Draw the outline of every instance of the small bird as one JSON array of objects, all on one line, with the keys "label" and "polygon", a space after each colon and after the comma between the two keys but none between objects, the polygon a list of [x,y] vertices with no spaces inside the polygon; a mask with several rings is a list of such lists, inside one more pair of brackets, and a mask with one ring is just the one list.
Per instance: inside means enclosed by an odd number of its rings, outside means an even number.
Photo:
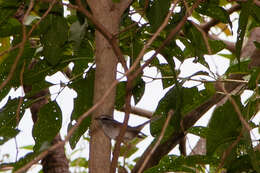
[{"label": "small bird", "polygon": [[[102,115],[98,117],[95,119],[99,121],[104,132],[110,139],[112,139],[116,140],[120,132],[121,126],[122,128],[123,123],[119,122],[115,120],[110,116],[106,115]],[[127,125],[126,131],[124,135],[123,140],[124,142],[128,142],[135,138],[136,137],[143,138],[147,136],[145,134],[141,132],[142,129],[148,122],[149,124],[150,120],[145,122],[144,123],[134,127]]]}]

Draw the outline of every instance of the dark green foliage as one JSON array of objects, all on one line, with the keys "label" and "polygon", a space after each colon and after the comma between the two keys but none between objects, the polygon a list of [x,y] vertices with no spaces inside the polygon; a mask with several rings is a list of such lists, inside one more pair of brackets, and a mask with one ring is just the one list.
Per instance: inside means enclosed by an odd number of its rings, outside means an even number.
[{"label": "dark green foliage", "polygon": [[173,172],[179,171],[197,173],[195,172],[199,170],[202,171],[205,169],[199,165],[209,164],[212,165],[217,165],[218,161],[218,159],[214,157],[198,155],[189,156],[183,157],[185,156],[168,155],[161,159],[160,163],[156,166],[145,171],[144,173],[156,173]]},{"label": "dark green foliage", "polygon": [[[234,109],[233,105],[228,101],[224,105],[217,108],[215,110],[212,116],[208,126],[210,132],[207,136],[207,153],[208,155],[212,155],[217,152],[221,153],[236,140],[239,135],[241,131],[242,126],[237,114],[237,113]],[[242,108],[240,101],[237,98],[237,104]]]},{"label": "dark green foliage", "polygon": [[13,0],[7,1],[4,0],[0,1],[0,26],[1,26],[7,22],[11,16],[13,16],[17,10],[17,9],[22,2],[23,1],[17,0]]},{"label": "dark green foliage", "polygon": [[62,122],[62,118],[61,111],[59,107],[56,102],[49,102],[49,103],[43,106],[40,110],[37,115],[37,121],[34,125],[32,133],[35,141],[34,152],[39,152],[45,150],[52,145],[51,144],[51,143],[54,138],[58,133],[61,127]]},{"label": "dark green foliage", "polygon": [[14,171],[17,170],[25,165],[34,159],[34,158],[39,154],[35,152],[31,152],[25,155],[25,156],[21,158],[16,162],[15,161],[14,167]]},{"label": "dark green foliage", "polygon": [[175,132],[180,130],[180,124],[182,117],[203,103],[211,97],[214,93],[214,91],[207,89],[200,91],[195,87],[189,88],[178,88],[174,87],[170,89],[160,101],[158,105],[154,114],[156,116],[160,115],[162,117],[156,121],[151,123],[151,134],[154,136],[158,136],[165,121],[168,113],[170,109],[174,110],[174,114],[169,125],[167,130],[165,134],[166,138],[169,137],[175,130]]},{"label": "dark green foliage", "polygon": [[201,14],[209,16],[218,20],[223,23],[231,23],[230,21],[228,12],[222,7],[215,3],[211,1],[208,1],[203,3],[195,10]]},{"label": "dark green foliage", "polygon": [[[0,99],[1,99],[6,96],[6,95],[12,87],[18,87],[20,84],[20,72],[22,68],[24,65],[28,65],[33,56],[35,49],[30,48],[28,44],[26,44],[22,55],[13,74],[11,81],[8,84],[4,89],[0,91]],[[0,64],[0,83],[2,83],[7,77],[12,67],[12,65],[14,61],[17,57],[18,53],[19,50],[17,49],[15,50],[10,52],[4,59]]]},{"label": "dark green foliage", "polygon": [[58,64],[61,61],[64,49],[65,49],[65,42],[67,41],[68,37],[68,26],[66,21],[67,20],[62,17],[58,15],[53,14],[49,14],[41,23],[40,26],[42,29],[41,43],[43,44],[43,54],[46,59],[50,64],[54,66]]},{"label": "dark green foliage", "polygon": [[239,17],[239,25],[237,33],[236,51],[236,57],[238,61],[239,63],[240,61],[240,56],[243,43],[244,38],[246,31],[247,26],[250,14],[251,9],[253,5],[253,1],[252,0],[248,0],[248,1],[241,3],[242,8]]},{"label": "dark green foliage", "polygon": [[115,108],[119,110],[122,108],[123,108],[123,107],[125,103],[126,83],[127,82],[124,81],[120,82],[117,86],[116,93]]},{"label": "dark green foliage", "polygon": [[27,103],[23,103],[19,109],[21,110],[17,113],[19,102],[19,98],[17,99],[9,100],[5,106],[0,109],[0,138],[1,136],[0,144],[2,144],[9,140],[9,139],[14,137],[19,133],[19,129],[18,131],[17,126],[24,113],[25,109],[28,105],[25,104]]},{"label": "dark green foliage", "polygon": [[[160,50],[150,65],[162,74],[162,80],[156,76],[145,76],[150,81],[161,80],[164,89],[171,87],[158,104],[153,117],[158,118],[150,124],[152,134],[155,138],[153,144],[158,138],[167,117],[168,112],[171,108],[174,112],[161,144],[164,145],[167,140],[174,135],[184,131],[207,139],[207,155],[182,156],[170,155],[164,156],[156,166],[145,171],[146,172],[215,172],[221,161],[223,153],[230,149],[222,167],[228,172],[260,172],[259,167],[260,153],[255,151],[249,133],[244,129],[232,104],[228,102],[216,108],[207,127],[198,126],[181,128],[181,121],[188,115],[208,101],[218,97],[219,93],[215,91],[215,83],[202,81],[200,86],[205,85],[205,90],[199,90],[194,86],[188,88],[183,86],[185,82],[195,78],[214,76],[202,70],[183,78],[179,77],[180,71],[179,67],[189,58],[194,58],[194,63],[199,63],[209,70],[209,65],[204,56],[210,54],[215,55],[226,47],[223,41],[210,39],[207,34],[218,34],[211,30],[212,33],[203,33],[202,23],[207,23],[209,17],[227,25],[233,33],[237,32],[237,40],[235,44],[236,49],[234,54],[220,54],[230,60],[230,66],[223,76],[222,81],[231,74],[245,75],[243,79],[248,81],[241,90],[248,89],[254,92],[242,106],[239,93],[234,98],[244,118],[252,128],[259,128],[259,124],[252,123],[252,119],[258,111],[259,101],[259,68],[248,68],[250,61],[246,60],[240,61],[241,51],[244,40],[256,26],[260,26],[260,9],[252,0],[236,2],[217,0],[200,1],[199,5],[191,15],[198,20],[200,24],[189,17],[183,26],[177,30],[176,35],[161,49],[169,35],[186,16],[196,2],[195,0],[178,1],[167,25],[152,43],[144,52],[147,53],[134,69],[133,73],[142,66],[153,52]],[[9,99],[4,107],[0,111],[0,145],[15,137],[19,132],[18,125],[26,109],[36,100],[31,98],[38,92],[52,85],[44,80],[57,72],[65,72],[69,79],[68,83],[61,83],[62,87],[69,87],[77,92],[77,97],[74,101],[74,107],[68,127],[68,131],[74,126],[78,118],[93,106],[94,85],[95,77],[95,38],[96,26],[82,13],[72,8],[68,8],[69,16],[64,16],[65,8],[61,3],[56,3],[48,14],[32,32],[25,45],[23,53],[19,60],[10,80],[0,92],[0,101],[4,98],[12,88],[16,89],[23,84],[31,88],[30,92],[27,91],[20,109],[19,118],[16,114],[19,99]],[[133,65],[144,46],[154,35],[163,22],[170,9],[172,0],[138,0],[131,3],[121,17],[119,33],[112,33],[114,39],[118,39],[118,44],[130,68]],[[18,54],[19,48],[7,51],[22,41],[22,23],[14,16],[19,6],[24,3],[25,11],[29,8],[30,0],[0,0],[0,85],[7,78]],[[38,119],[33,128],[33,136],[35,141],[34,152],[30,153],[17,161],[14,165],[14,171],[29,162],[42,151],[48,148],[61,127],[62,117],[61,112],[56,102],[50,102],[41,108],[38,114]],[[42,1],[34,1],[34,6],[29,15],[36,17],[31,23],[26,22],[26,30],[27,34],[34,24],[39,20],[49,7],[49,3]],[[139,103],[145,91],[146,81],[145,83],[143,71],[133,80],[132,93],[134,104]],[[89,129],[91,122],[90,115],[79,126],[69,141],[71,148],[75,148],[79,140]],[[128,81],[120,81],[117,86],[115,108],[119,110],[125,105],[126,87]],[[238,31],[233,30],[227,7],[239,3]],[[137,150],[136,144],[140,141],[132,141],[132,148],[122,146],[120,156],[131,157]],[[72,167],[88,168],[88,160],[80,157],[70,162]],[[94,15],[85,0],[80,0],[84,8]],[[133,21],[133,16],[136,12],[144,18],[139,21]],[[113,0],[115,6],[111,10],[117,9],[122,0]],[[127,168],[132,169],[135,165],[125,162],[123,170]],[[70,0],[65,2],[76,6],[76,0]],[[204,165],[209,165],[211,170],[205,170]],[[254,45],[260,48],[258,40]],[[32,61],[36,62],[31,69]],[[177,58],[181,64],[175,63]],[[98,16],[93,16],[98,20]],[[199,24],[202,28],[198,29]],[[234,144],[239,137],[240,139]]]},{"label": "dark green foliage", "polygon": [[151,4],[147,11],[147,18],[148,18],[150,23],[152,27],[152,31],[154,32],[159,28],[167,14],[169,10],[171,0],[154,0]]},{"label": "dark green foliage", "polygon": [[10,36],[16,34],[20,34],[22,30],[22,26],[20,22],[16,19],[12,18],[10,18],[6,20],[5,23],[5,24],[0,25],[0,37],[5,37]]},{"label": "dark green foliage", "polygon": [[[72,127],[73,127],[78,118],[85,112],[92,107],[93,103],[94,82],[95,76],[95,72],[92,68],[87,74],[86,78],[81,78],[73,82],[70,86],[71,87],[77,92],[77,98],[75,99],[74,108],[73,112],[71,116],[71,122],[69,123],[68,130]],[[82,135],[86,132],[90,125],[91,121],[91,117],[89,115],[87,118],[83,120],[83,121],[74,133],[72,137],[70,139],[70,144],[71,148],[75,148],[76,145]]]}]

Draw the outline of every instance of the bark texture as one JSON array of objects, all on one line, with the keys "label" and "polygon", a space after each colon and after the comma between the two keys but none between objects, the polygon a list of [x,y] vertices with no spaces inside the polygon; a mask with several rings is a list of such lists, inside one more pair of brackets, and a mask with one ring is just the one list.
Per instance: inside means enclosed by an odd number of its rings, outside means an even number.
[{"label": "bark texture", "polygon": [[[104,103],[92,114],[91,134],[90,147],[90,161],[89,168],[91,173],[105,173],[109,172],[110,167],[111,147],[110,139],[105,136],[103,132],[94,118],[104,114],[113,116],[114,104],[115,100],[116,88],[115,88],[106,99]],[[96,47],[95,56],[96,68],[95,77],[94,100],[94,104],[98,102],[102,98],[104,94],[110,87],[116,78],[116,71],[118,60],[110,44],[100,32],[96,30],[95,37],[95,41]],[[113,3],[112,0],[101,0],[91,1],[89,0],[88,3],[95,18],[97,20],[112,34],[118,33],[119,29],[119,24],[122,12],[124,11],[123,8],[127,8],[123,4],[128,1],[123,1],[119,3]]]}]

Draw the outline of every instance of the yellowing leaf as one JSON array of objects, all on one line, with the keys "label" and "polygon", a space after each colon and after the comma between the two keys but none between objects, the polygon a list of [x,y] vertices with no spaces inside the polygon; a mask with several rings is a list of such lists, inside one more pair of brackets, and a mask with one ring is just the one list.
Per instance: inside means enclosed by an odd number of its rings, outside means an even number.
[{"label": "yellowing leaf", "polygon": [[223,23],[218,23],[220,24],[215,25],[222,30],[222,33],[223,31],[226,35],[227,36],[231,36],[232,34],[228,27],[228,25]]}]

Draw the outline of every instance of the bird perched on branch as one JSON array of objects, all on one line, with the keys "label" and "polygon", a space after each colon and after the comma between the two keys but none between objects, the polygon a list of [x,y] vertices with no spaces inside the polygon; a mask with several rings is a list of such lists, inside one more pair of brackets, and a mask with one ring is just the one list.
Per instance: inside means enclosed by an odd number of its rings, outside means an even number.
[{"label": "bird perched on branch", "polygon": [[[116,139],[120,132],[120,130],[123,125],[124,124],[115,120],[110,116],[106,115],[102,115],[96,118],[96,120],[98,120],[106,136],[107,136],[111,139],[117,140]],[[123,140],[124,142],[128,142],[135,138],[136,137],[143,138],[147,136],[145,134],[141,132],[142,128],[148,123],[151,121],[149,120],[145,122],[144,123],[134,127],[127,125],[126,131],[124,135]]]}]

